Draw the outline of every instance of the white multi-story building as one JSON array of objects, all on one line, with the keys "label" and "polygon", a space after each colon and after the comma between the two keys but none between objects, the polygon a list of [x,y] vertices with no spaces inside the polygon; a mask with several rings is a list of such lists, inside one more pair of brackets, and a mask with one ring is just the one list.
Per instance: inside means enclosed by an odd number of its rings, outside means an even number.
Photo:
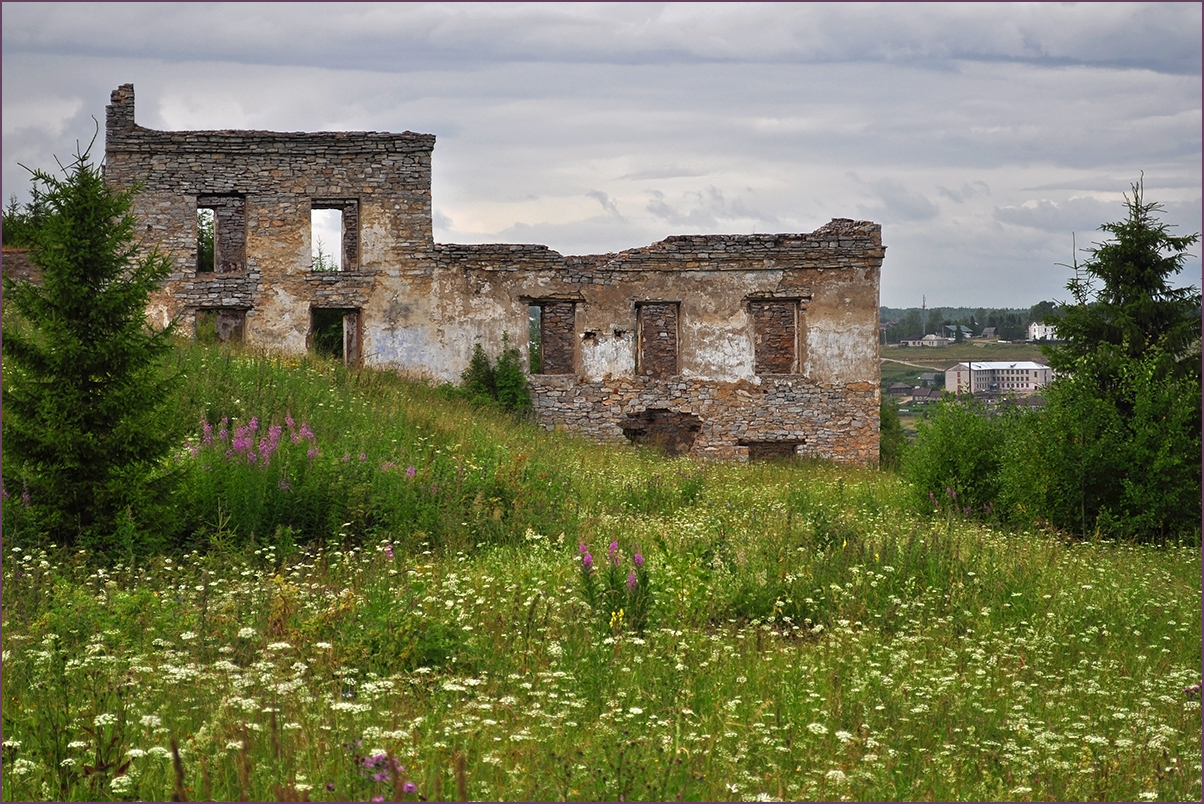
[{"label": "white multi-story building", "polygon": [[969,361],[953,366],[945,371],[945,390],[956,394],[969,393],[981,393],[1027,395],[1047,385],[1052,378],[1052,370],[1049,366],[1030,361]]},{"label": "white multi-story building", "polygon": [[1033,322],[1028,325],[1027,334],[1027,339],[1031,341],[1042,340],[1057,340],[1056,330],[1054,326],[1037,322]]}]

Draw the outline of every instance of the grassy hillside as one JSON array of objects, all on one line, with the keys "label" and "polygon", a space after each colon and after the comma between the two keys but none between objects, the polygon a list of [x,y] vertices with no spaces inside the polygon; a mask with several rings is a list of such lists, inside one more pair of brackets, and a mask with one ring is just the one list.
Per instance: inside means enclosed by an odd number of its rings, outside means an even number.
[{"label": "grassy hillside", "polygon": [[[101,570],[81,557],[4,539],[4,790],[11,800],[494,800],[891,800],[1200,800],[1200,547],[1145,548],[1105,542],[1070,543],[1046,533],[1008,533],[965,520],[946,500],[915,511],[895,476],[816,463],[708,466],[544,432],[386,373],[186,347],[175,358],[183,379],[175,410],[198,425],[177,458],[187,490],[175,528],[192,534],[178,553]],[[5,500],[6,525],[21,501]]]}]

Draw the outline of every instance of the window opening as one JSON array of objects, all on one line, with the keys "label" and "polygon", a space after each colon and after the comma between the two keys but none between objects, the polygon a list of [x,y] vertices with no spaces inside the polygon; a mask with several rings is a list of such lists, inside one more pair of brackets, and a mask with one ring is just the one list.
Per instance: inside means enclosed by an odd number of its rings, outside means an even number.
[{"label": "window opening", "polygon": [[361,339],[360,330],[360,310],[341,308],[313,308],[310,341],[311,348],[319,355],[342,360],[347,365],[359,364]]},{"label": "window opening", "polygon": [[204,273],[211,273],[215,271],[214,234],[214,223],[215,219],[214,210],[210,208],[197,208],[197,260],[196,271]]},{"label": "window opening", "polygon": [[637,307],[638,335],[639,339],[637,373],[642,376],[654,379],[666,379],[679,373],[678,333],[679,304],[675,302],[651,302],[641,304]]},{"label": "window opening", "polygon": [[546,301],[528,305],[529,342],[528,346],[530,374],[572,374],[575,370],[575,303],[568,301]]},{"label": "window opening", "polygon": [[748,455],[749,461],[779,461],[792,460],[798,457],[798,448],[801,442],[795,441],[779,441],[777,442],[744,442],[748,449]]},{"label": "window opening", "polygon": [[697,415],[662,409],[649,409],[629,416],[619,424],[625,436],[632,443],[652,447],[671,457],[689,454],[702,428],[702,421]]},{"label": "window opening", "polygon": [[792,300],[766,300],[750,302],[750,310],[753,321],[754,341],[754,371],[758,374],[790,374],[796,372],[797,332],[797,302]]},{"label": "window opening", "polygon": [[240,196],[197,196],[197,272],[242,273],[246,268],[246,232],[245,199]]},{"label": "window opening", "polygon": [[221,308],[197,310],[195,324],[196,339],[200,343],[206,345],[233,343],[243,343],[244,337],[246,310]]},{"label": "window opening", "polygon": [[358,202],[353,200],[312,200],[311,205],[311,247],[312,269],[316,271],[353,271],[359,268],[359,237]]}]

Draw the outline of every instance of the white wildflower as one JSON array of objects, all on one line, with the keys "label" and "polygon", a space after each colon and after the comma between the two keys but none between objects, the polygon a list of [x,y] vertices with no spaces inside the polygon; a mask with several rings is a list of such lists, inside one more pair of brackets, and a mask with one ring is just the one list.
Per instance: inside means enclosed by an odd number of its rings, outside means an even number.
[{"label": "white wildflower", "polygon": [[818,735],[823,735],[828,733],[827,727],[819,723],[814,722],[807,725],[807,729],[812,733]]}]

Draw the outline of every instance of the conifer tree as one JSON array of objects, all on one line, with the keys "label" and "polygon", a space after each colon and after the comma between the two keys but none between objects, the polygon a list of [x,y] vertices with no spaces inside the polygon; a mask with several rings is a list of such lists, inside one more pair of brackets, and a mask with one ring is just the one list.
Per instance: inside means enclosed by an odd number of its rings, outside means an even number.
[{"label": "conifer tree", "polygon": [[41,269],[42,285],[4,280],[5,301],[10,313],[3,321],[3,353],[5,365],[3,434],[9,495],[18,487],[24,494],[33,529],[43,538],[63,546],[88,548],[110,557],[152,549],[163,535],[158,518],[168,505],[173,476],[164,463],[175,442],[171,425],[162,414],[171,384],[163,371],[163,358],[170,349],[172,328],[150,329],[144,316],[149,295],[171,271],[171,259],[155,249],[141,254],[132,208],[133,191],[111,188],[89,157],[90,148],[76,155],[60,175],[32,170],[33,180],[42,186],[45,217],[31,237],[31,260]]}]

